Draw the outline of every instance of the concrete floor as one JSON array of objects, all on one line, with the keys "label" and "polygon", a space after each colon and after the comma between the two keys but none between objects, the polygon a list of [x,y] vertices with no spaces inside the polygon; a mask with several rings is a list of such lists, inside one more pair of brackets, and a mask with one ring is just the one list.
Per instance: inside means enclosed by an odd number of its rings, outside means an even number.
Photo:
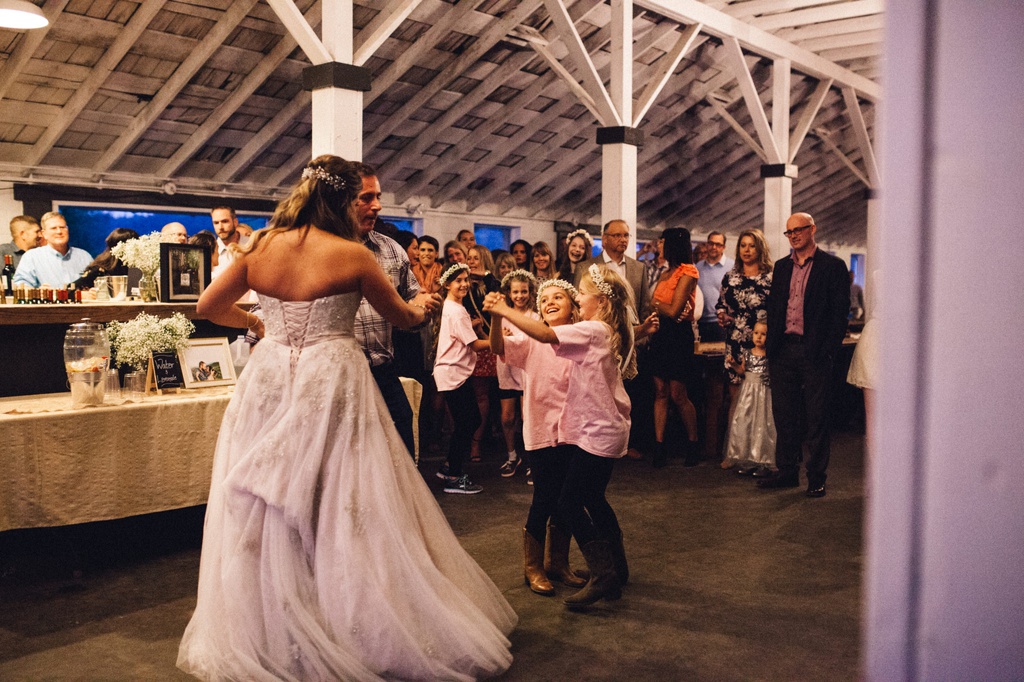
[{"label": "concrete floor", "polygon": [[[559,599],[536,596],[522,584],[521,531],[532,490],[521,475],[507,481],[496,476],[497,456],[469,470],[486,489],[480,496],[441,495],[432,462],[420,464],[463,545],[496,582],[519,615],[521,623],[511,637],[515,662],[502,680],[853,680],[858,678],[862,520],[862,436],[842,432],[835,437],[827,498],[806,500],[802,488],[769,493],[709,462],[690,470],[674,459],[667,469],[655,471],[645,462],[624,460],[618,464],[608,493],[623,528],[633,575],[622,599],[582,614],[565,611]],[[194,605],[203,508],[76,527],[0,533],[0,680],[171,680],[188,678],[174,668],[178,641]],[[574,546],[574,562],[583,562]]]}]

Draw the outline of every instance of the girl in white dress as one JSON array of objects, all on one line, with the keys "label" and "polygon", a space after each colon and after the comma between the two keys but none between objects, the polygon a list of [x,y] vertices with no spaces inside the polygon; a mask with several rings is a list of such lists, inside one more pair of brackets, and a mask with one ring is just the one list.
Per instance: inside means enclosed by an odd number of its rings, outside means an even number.
[{"label": "girl in white dress", "polygon": [[743,349],[741,358],[729,358],[730,368],[744,379],[736,399],[729,431],[725,460],[730,466],[738,465],[737,474],[742,475],[765,476],[775,468],[776,433],[772,411],[771,396],[769,385],[769,371],[765,347],[767,336],[767,324],[763,321],[757,321],[752,330],[753,349]]},{"label": "girl in white dress", "polygon": [[[271,228],[257,233],[248,249],[205,291],[196,309],[206,319],[233,328],[249,326],[265,339],[256,346],[225,413],[218,440],[204,532],[197,605],[179,648],[178,667],[204,680],[341,680],[422,679],[469,680],[501,674],[511,663],[508,637],[517,617],[494,584],[461,547],[405,449],[354,336],[354,317],[363,296],[387,319],[404,328],[423,322],[424,309],[403,302],[369,251],[356,241],[353,205],[363,186],[354,164],[334,156],[320,156],[308,165],[292,195],[276,209]],[[258,293],[267,325],[234,304],[250,288]],[[429,297],[416,300],[432,308]]]}]

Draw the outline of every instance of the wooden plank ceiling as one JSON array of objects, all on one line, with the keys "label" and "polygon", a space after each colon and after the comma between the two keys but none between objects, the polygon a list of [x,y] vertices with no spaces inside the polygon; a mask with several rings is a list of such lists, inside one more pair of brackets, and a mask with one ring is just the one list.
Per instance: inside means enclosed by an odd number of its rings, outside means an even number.
[{"label": "wooden plank ceiling", "polygon": [[[0,31],[0,179],[238,196],[273,196],[292,183],[310,154],[310,96],[301,89],[301,70],[309,64],[265,1],[245,0],[36,0],[51,19],[51,27],[28,33]],[[378,167],[383,186],[401,206],[597,223],[600,219],[600,149],[595,142],[596,120],[543,59],[526,42],[507,35],[501,20],[524,5],[527,16],[515,33],[541,37],[571,73],[573,67],[542,2],[526,0],[422,0],[366,62],[373,74],[373,90],[364,97],[364,160]],[[640,126],[647,139],[639,154],[638,216],[642,227],[687,226],[701,231],[716,228],[729,233],[761,225],[763,196],[759,157],[721,115],[721,106],[752,136],[756,134],[720,38],[701,33],[696,47],[679,63]],[[882,48],[881,0],[708,0],[704,4],[877,82]],[[849,166],[863,168],[853,127],[839,88],[831,88],[795,161],[794,208],[815,214],[824,239],[837,244],[864,244],[866,216],[865,186]],[[638,99],[686,27],[637,5],[634,14],[634,82]],[[610,53],[610,7],[599,0],[579,0],[565,3],[599,73],[607,82]],[[355,0],[356,47],[375,29],[374,19],[399,3],[392,0]],[[749,53],[745,57],[765,107],[771,106],[771,63]],[[792,125],[819,82],[795,69],[792,78]],[[314,28],[319,22],[319,1],[296,0]],[[860,101],[868,131],[874,132],[875,103]]]}]

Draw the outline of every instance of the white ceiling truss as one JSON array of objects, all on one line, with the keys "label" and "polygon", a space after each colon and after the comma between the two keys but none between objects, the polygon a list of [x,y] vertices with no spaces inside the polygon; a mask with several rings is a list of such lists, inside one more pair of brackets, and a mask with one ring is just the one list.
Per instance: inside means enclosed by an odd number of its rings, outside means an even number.
[{"label": "white ceiling truss", "polygon": [[[606,0],[354,0],[351,60],[372,70],[372,90],[364,94],[364,158],[378,169],[386,194],[398,203],[454,211],[597,223],[601,204],[601,151],[595,140],[597,126],[638,126],[646,137],[638,157],[638,223],[647,228],[680,225],[729,233],[761,225],[764,199],[761,164],[796,164],[793,208],[814,213],[824,238],[833,243],[864,244],[866,219],[865,188],[877,188],[878,168],[872,147],[883,29],[882,0],[634,0],[632,23],[632,111],[623,117],[611,90],[613,6]],[[265,198],[282,196],[310,155],[311,97],[300,85],[303,67],[332,60],[318,33],[324,4],[336,9],[335,0],[34,0],[51,19],[51,27],[21,34],[0,29],[0,180],[158,191],[169,180],[183,193]],[[774,100],[790,100],[785,112],[773,110]]]}]

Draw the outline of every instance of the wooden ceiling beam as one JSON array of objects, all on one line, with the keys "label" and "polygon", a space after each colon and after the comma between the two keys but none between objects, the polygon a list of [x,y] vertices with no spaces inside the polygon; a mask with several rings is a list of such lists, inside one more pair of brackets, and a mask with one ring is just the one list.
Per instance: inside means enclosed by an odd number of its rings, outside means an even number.
[{"label": "wooden ceiling beam", "polygon": [[41,162],[71,124],[76,120],[124,57],[165,4],[165,0],[143,0],[131,18],[90,71],[89,75],[80,83],[71,97],[64,105],[59,116],[49,125],[44,133],[34,145],[25,161],[26,165],[33,166]]},{"label": "wooden ceiling beam", "polygon": [[[253,71],[249,72],[211,113],[195,132],[166,162],[161,165],[157,173],[160,177],[169,177],[173,175],[220,130],[221,126],[239,109],[295,49],[297,44],[291,36],[284,35]],[[319,26],[321,14],[321,0],[316,0],[305,13],[304,18],[314,30]]]},{"label": "wooden ceiling beam", "polygon": [[0,101],[4,98],[12,85],[17,81],[19,75],[42,43],[70,0],[46,0],[41,8],[49,23],[47,27],[24,32],[20,37],[17,45],[0,68]]},{"label": "wooden ceiling beam", "polygon": [[175,71],[160,90],[125,131],[99,158],[93,169],[97,173],[109,170],[146,131],[209,58],[223,43],[256,2],[256,0],[235,0],[221,18],[211,29],[197,48]]},{"label": "wooden ceiling beam", "polygon": [[[635,5],[648,9],[685,25],[701,22],[704,26],[703,31],[720,38],[735,37],[743,47],[759,55],[773,59],[780,58],[790,59],[794,69],[820,79],[832,78],[837,84],[853,86],[861,96],[870,101],[878,101],[881,97],[881,87],[876,83],[860,76],[824,58],[752,25],[736,19],[697,0],[635,0]],[[854,0],[873,2],[878,0]]]}]

